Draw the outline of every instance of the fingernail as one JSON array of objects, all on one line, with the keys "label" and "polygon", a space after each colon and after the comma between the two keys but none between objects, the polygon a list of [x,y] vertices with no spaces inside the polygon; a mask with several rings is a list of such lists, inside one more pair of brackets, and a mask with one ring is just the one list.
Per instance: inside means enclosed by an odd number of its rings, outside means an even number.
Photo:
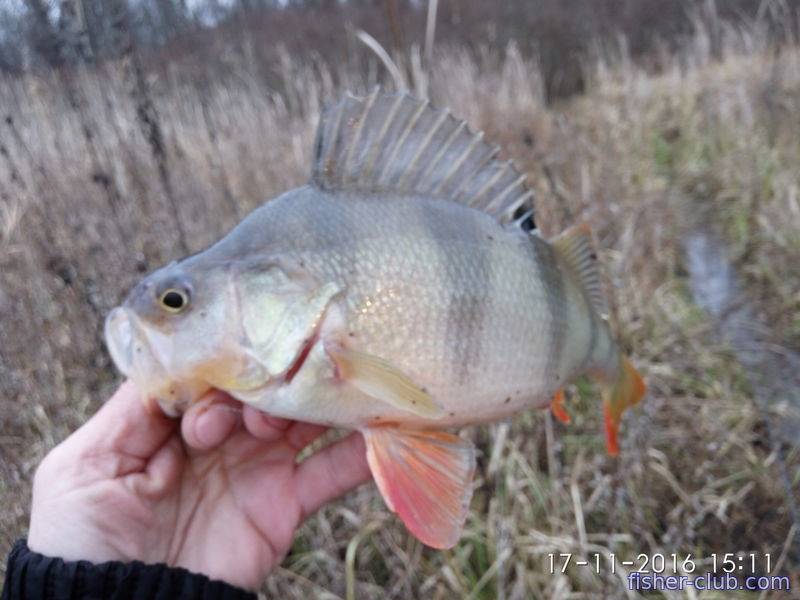
[{"label": "fingernail", "polygon": [[195,434],[198,441],[205,447],[212,447],[217,445],[221,442],[228,436],[235,425],[238,418],[237,413],[224,405],[218,405],[209,408],[198,415],[195,427]]}]

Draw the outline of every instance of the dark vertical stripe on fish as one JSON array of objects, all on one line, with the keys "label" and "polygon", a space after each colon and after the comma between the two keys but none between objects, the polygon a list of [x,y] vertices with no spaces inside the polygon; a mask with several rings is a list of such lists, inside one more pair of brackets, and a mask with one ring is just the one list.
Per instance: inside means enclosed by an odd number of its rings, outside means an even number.
[{"label": "dark vertical stripe on fish", "polygon": [[[567,307],[565,293],[564,276],[554,251],[550,245],[536,235],[531,235],[530,244],[535,261],[539,268],[550,320],[548,329],[550,348],[545,365],[545,372],[548,377],[554,377],[559,373],[566,334],[565,327]],[[563,383],[559,380],[558,384],[559,388]]]},{"label": "dark vertical stripe on fish", "polygon": [[[468,382],[470,374],[480,361],[483,344],[483,334],[492,282],[491,250],[471,252],[468,258],[455,255],[454,240],[474,239],[479,241],[481,232],[480,226],[474,219],[458,225],[446,220],[445,215],[428,201],[419,201],[420,215],[423,229],[436,244],[438,258],[448,257],[440,263],[444,266],[445,289],[449,290],[444,348],[452,349],[456,383],[463,384]],[[464,226],[475,229],[472,235],[463,231]],[[468,288],[464,282],[472,282],[476,286]]]}]

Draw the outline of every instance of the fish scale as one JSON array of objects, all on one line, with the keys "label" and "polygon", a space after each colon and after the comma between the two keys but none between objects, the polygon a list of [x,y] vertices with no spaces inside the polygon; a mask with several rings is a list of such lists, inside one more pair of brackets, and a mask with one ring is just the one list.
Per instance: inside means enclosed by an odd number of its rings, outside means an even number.
[{"label": "fish scale", "polygon": [[[567,377],[577,364],[557,365],[550,360],[555,337],[567,330],[561,305],[572,300],[558,297],[554,313],[547,298],[559,290],[548,290],[538,263],[544,253],[532,249],[530,236],[516,228],[502,226],[484,214],[451,203],[427,203],[424,212],[419,202],[387,197],[377,207],[373,200],[333,196],[320,205],[318,192],[304,188],[274,200],[249,217],[246,227],[259,231],[261,236],[285,238],[318,281],[336,280],[345,288],[349,327],[360,350],[382,356],[431,392],[447,412],[463,415],[446,423],[463,423],[480,415],[483,419],[502,418],[524,404],[547,405],[558,384],[557,376]],[[283,212],[301,215],[305,212],[319,220],[312,236],[304,235],[306,219],[283,219]],[[235,242],[228,248],[224,241],[212,249],[217,260],[229,260],[240,251]],[[489,263],[489,278],[477,265]],[[574,321],[576,331],[588,326]],[[471,315],[470,305],[480,309]]]},{"label": "fish scale", "polygon": [[514,216],[532,200],[523,177],[509,164],[495,160],[497,151],[450,114],[406,95],[381,95],[377,91],[366,98],[349,97],[324,111],[318,128],[311,182],[262,205],[211,248],[151,273],[106,320],[106,337],[114,362],[142,391],[174,415],[215,387],[270,415],[354,429],[364,434],[370,468],[384,500],[422,542],[437,548],[450,548],[458,541],[468,509],[476,454],[472,444],[444,429],[505,418],[523,409],[552,406],[560,420],[569,420],[561,403],[563,388],[583,373],[597,377],[603,390],[608,451],[617,452],[617,431],[623,410],[639,401],[645,390],[640,376],[618,350],[605,319],[607,313],[590,233],[585,226],[574,227],[551,241],[525,229]]}]

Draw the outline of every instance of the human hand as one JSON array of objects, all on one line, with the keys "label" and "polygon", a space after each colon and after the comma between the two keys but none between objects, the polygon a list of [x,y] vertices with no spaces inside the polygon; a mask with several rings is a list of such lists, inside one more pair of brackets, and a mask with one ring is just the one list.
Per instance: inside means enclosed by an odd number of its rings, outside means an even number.
[{"label": "human hand", "polygon": [[326,427],[272,418],[215,391],[190,408],[179,421],[147,409],[131,383],[124,383],[98,413],[45,457],[35,474],[28,546],[35,552],[68,560],[109,561],[138,561],[179,566],[246,589],[257,589],[290,548],[296,528],[322,505],[370,479],[362,436],[354,433],[296,464],[297,453],[324,432]]}]

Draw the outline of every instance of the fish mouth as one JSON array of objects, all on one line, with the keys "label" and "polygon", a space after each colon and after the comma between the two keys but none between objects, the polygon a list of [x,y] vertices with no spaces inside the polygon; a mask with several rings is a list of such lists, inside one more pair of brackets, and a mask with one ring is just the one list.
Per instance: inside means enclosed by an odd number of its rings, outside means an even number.
[{"label": "fish mouth", "polygon": [[135,314],[124,307],[116,307],[106,318],[104,332],[107,346],[112,359],[119,371],[126,377],[131,380],[142,395],[144,403],[150,408],[157,404],[166,416],[176,417],[183,413],[188,406],[198,399],[210,387],[199,382],[179,381],[169,375],[163,363],[159,360]]},{"label": "fish mouth", "polygon": [[125,376],[130,377],[133,368],[134,342],[134,329],[132,319],[127,310],[121,307],[117,307],[110,312],[106,319],[104,329],[105,340],[113,361],[116,366]]}]

